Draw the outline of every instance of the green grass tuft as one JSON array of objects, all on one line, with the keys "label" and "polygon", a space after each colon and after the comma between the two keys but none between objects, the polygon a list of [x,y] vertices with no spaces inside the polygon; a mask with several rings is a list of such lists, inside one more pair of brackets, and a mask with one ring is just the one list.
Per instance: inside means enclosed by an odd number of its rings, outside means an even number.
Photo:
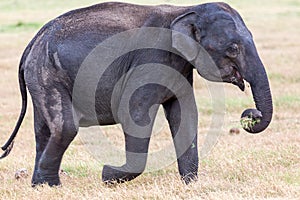
[{"label": "green grass tuft", "polygon": [[29,22],[19,21],[13,24],[4,25],[0,25],[0,32],[4,33],[11,32],[16,32],[33,31],[37,30],[42,27],[43,24],[36,22]]},{"label": "green grass tuft", "polygon": [[89,170],[89,165],[82,163],[67,163],[62,165],[62,168],[68,175],[76,177],[88,177],[90,175]]}]

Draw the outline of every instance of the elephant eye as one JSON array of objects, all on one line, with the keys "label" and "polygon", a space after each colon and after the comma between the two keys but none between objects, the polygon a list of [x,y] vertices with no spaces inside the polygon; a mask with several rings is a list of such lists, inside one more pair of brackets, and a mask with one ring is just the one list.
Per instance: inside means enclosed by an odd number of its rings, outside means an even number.
[{"label": "elephant eye", "polygon": [[232,44],[226,51],[226,55],[231,58],[236,58],[238,56],[239,52],[239,46],[236,44]]}]

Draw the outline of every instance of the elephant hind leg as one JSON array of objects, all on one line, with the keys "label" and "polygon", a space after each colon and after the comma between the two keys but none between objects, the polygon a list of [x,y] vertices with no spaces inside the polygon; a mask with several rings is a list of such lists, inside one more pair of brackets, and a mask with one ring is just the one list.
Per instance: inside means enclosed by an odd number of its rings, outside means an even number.
[{"label": "elephant hind leg", "polygon": [[45,124],[40,123],[38,119],[35,118],[35,124],[37,143],[37,154],[36,167],[33,178],[33,186],[39,184],[47,183],[51,186],[60,185],[59,170],[62,158],[65,151],[76,135],[78,131],[78,124],[77,119],[74,119],[71,99],[68,95],[69,93],[60,88],[52,88],[46,91],[41,91],[42,98],[37,98],[33,97],[34,101],[38,105],[36,110],[41,114]]},{"label": "elephant hind leg", "polygon": [[50,130],[45,120],[35,105],[34,107],[34,126],[36,145],[36,154],[34,171],[32,179],[32,186],[34,186],[40,182],[39,179],[38,169],[39,163],[41,156],[47,145],[51,134],[50,131]]}]

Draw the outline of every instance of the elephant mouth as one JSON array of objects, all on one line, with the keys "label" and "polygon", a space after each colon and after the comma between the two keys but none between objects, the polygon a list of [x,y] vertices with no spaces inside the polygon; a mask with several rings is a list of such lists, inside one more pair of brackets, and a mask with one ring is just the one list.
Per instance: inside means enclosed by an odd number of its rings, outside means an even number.
[{"label": "elephant mouth", "polygon": [[224,82],[231,83],[239,87],[241,91],[245,91],[245,86],[244,79],[240,72],[236,69],[238,68],[234,66],[228,67],[226,65],[226,67],[219,69],[218,72],[206,70],[200,69],[202,70],[197,70],[200,76],[201,76],[210,81],[219,82]]},{"label": "elephant mouth", "polygon": [[235,85],[239,87],[241,91],[244,91],[245,89],[245,85],[244,80],[242,76],[239,71],[238,71],[234,69],[234,75],[230,78],[230,82]]},{"label": "elephant mouth", "polygon": [[[245,85],[244,80],[241,74],[237,69],[237,67],[233,66],[228,68],[230,69],[230,73],[227,73],[227,75],[223,75],[222,78],[223,82],[224,82],[233,83],[231,84],[238,86],[242,92],[243,91],[245,90]],[[221,75],[223,71],[224,74],[226,74],[226,72],[225,70],[221,70]]]}]

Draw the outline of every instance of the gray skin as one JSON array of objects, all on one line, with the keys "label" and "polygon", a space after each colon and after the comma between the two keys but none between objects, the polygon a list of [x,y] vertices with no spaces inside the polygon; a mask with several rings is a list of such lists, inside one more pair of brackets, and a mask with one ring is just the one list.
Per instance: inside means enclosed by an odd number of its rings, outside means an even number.
[{"label": "gray skin", "polygon": [[[267,76],[263,65],[259,57],[250,32],[237,12],[225,3],[211,3],[187,7],[179,7],[166,5],[154,6],[144,6],[122,3],[104,3],[81,9],[74,10],[62,15],[46,24],[37,34],[26,48],[21,59],[19,71],[19,80],[23,103],[21,113],[16,126],[9,140],[2,148],[5,152],[2,157],[7,156],[12,147],[13,141],[23,120],[26,110],[27,101],[26,86],[32,97],[34,112],[34,126],[36,142],[36,156],[34,172],[32,179],[32,185],[47,183],[52,186],[60,184],[58,173],[63,155],[65,151],[76,135],[80,126],[88,126],[95,125],[94,121],[89,120],[88,114],[77,105],[73,105],[72,98],[72,91],[75,78],[81,64],[92,49],[109,37],[126,30],[143,27],[161,27],[180,32],[192,38],[202,46],[210,55],[219,69],[222,79],[217,78],[216,72],[207,69],[204,73],[196,63],[192,64],[195,57],[183,51],[177,42],[176,37],[172,34],[172,48],[183,56],[160,50],[146,49],[132,52],[119,58],[105,71],[106,75],[101,78],[97,87],[95,107],[99,125],[107,125],[119,123],[113,116],[111,108],[111,96],[115,85],[121,76],[125,73],[144,63],[160,63],[171,67],[183,75],[192,86],[193,82],[193,69],[195,68],[202,77],[211,81],[220,81],[234,84],[244,91],[244,80],[250,83],[256,107],[243,112],[242,117],[250,117],[254,120],[261,119],[253,126],[244,129],[251,133],[257,133],[263,131],[270,123],[273,111],[271,95]],[[179,113],[186,110],[193,114],[189,117],[195,119],[185,133],[195,135],[190,146],[183,154],[179,155],[177,160],[180,175],[186,184],[197,179],[198,163],[197,136],[197,109],[192,105],[185,108],[180,108],[178,97],[168,90],[160,86],[151,84],[139,89],[131,100],[130,113],[136,123],[142,125],[149,124],[149,108],[153,105],[162,104],[174,139],[181,120]],[[130,181],[143,172],[146,162],[146,156],[140,160],[126,153],[126,164],[120,167],[104,165],[102,178],[105,183]],[[150,138],[139,138],[125,132],[126,152],[147,153]],[[138,164],[138,170],[131,170],[131,164]],[[180,149],[179,143],[174,142],[176,150]],[[78,118],[73,119],[74,109]],[[194,98],[193,94],[188,94],[187,98]],[[188,48],[194,48],[187,43]]]}]

